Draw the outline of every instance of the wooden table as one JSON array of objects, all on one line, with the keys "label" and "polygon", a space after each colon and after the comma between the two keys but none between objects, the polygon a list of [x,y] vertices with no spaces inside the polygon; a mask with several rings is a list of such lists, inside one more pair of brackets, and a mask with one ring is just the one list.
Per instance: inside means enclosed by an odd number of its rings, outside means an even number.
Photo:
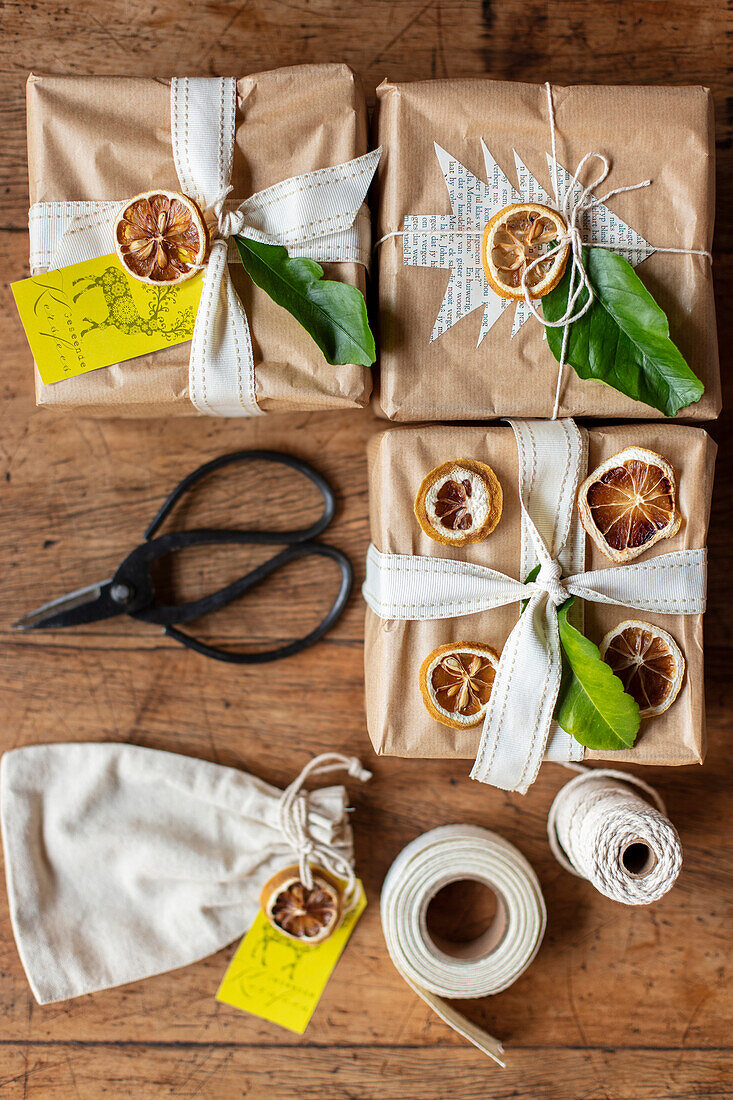
[{"label": "wooden table", "polygon": [[[556,866],[545,841],[545,819],[551,800],[568,773],[549,765],[526,800],[469,783],[464,762],[374,759],[366,734],[362,704],[362,604],[356,596],[337,629],[314,650],[274,667],[244,671],[207,662],[166,642],[153,630],[124,620],[42,638],[13,636],[8,624],[42,599],[105,575],[137,540],[158,502],[185,469],[226,450],[248,445],[282,446],[316,462],[338,488],[343,505],[329,537],[361,567],[368,536],[364,444],[376,426],[370,415],[299,415],[247,423],[91,421],[33,411],[31,360],[7,288],[2,296],[2,552],[1,749],[50,741],[119,740],[186,753],[251,771],[284,786],[312,753],[338,747],[362,755],[376,775],[367,788],[352,790],[359,866],[371,903],[303,1039],[217,1003],[213,997],[232,950],[175,973],[65,1004],[39,1008],[29,992],[13,941],[3,891],[0,903],[0,1096],[58,1098],[103,1096],[413,1100],[488,1098],[641,1100],[731,1096],[730,1020],[724,985],[726,862],[733,659],[730,450],[721,450],[711,539],[711,603],[706,622],[710,748],[705,768],[650,769],[684,841],[686,863],[676,888],[658,905],[637,911],[612,904]],[[242,0],[123,0],[5,0],[0,69],[2,244],[7,279],[27,273],[24,83],[28,69],[66,73],[202,74],[241,73],[301,62],[344,59],[362,74],[371,99],[380,80],[475,75],[564,82],[707,83],[716,93],[718,120],[719,217],[715,266],[725,376],[731,342],[733,152],[725,31],[732,29],[723,0],[544,2],[537,0]],[[401,981],[387,957],[378,920],[379,884],[396,853],[416,834],[452,819],[493,827],[517,843],[536,868],[549,906],[549,931],[536,962],[513,988],[491,1000],[466,1004],[467,1014],[505,1039],[509,1067],[502,1072],[449,1031]],[[273,637],[267,599],[300,606],[288,619],[295,627],[316,620],[311,573],[290,572],[218,628],[218,635],[236,639],[243,623],[255,642]],[[468,914],[456,897],[452,922],[460,930]],[[710,431],[723,442],[729,420],[725,415]]]}]

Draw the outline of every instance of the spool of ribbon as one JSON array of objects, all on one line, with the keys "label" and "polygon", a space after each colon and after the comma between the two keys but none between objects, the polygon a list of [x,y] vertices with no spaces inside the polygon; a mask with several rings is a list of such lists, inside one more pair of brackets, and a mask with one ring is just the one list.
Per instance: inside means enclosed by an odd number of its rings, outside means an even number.
[{"label": "spool of ribbon", "polygon": [[704,612],[706,596],[706,548],[681,550],[631,564],[584,572],[585,538],[575,506],[578,489],[587,472],[587,436],[569,418],[556,421],[510,421],[517,442],[521,536],[520,578],[526,578],[537,563],[541,566],[535,581],[528,584],[486,566],[445,558],[380,553],[374,546],[369,547],[363,595],[370,609],[384,620],[450,619],[530,599],[504,646],[485,717],[472,779],[525,794],[536,778],[544,756],[557,761],[583,759],[583,748],[552,721],[561,681],[558,606],[572,595],[584,600],[664,614],[698,614]]},{"label": "spool of ribbon", "polygon": [[[448,1005],[442,998],[463,999],[494,995],[511,986],[532,962],[540,946],[546,926],[546,909],[537,877],[526,859],[515,847],[496,834],[476,826],[455,824],[437,828],[417,837],[397,856],[384,881],[381,897],[381,918],[386,944],[393,963],[406,982],[446,1024],[504,1067],[502,1044]],[[498,908],[493,924],[473,943],[462,945],[461,957],[453,957],[441,949],[430,936],[426,920],[429,903],[444,886],[462,880],[476,881],[489,887],[497,896]]]},{"label": "spool of ribbon", "polygon": [[[171,138],[174,161],[182,192],[195,200],[215,227],[191,344],[188,391],[193,405],[203,414],[230,417],[246,417],[262,414],[256,399],[254,360],[248,318],[229,277],[228,263],[238,258],[231,237],[236,235],[297,250],[297,254],[319,262],[354,262],[368,266],[371,229],[365,198],[380,157],[379,149],[347,162],[286,179],[241,201],[228,201],[236,135],[237,78],[171,78]],[[108,254],[113,248],[112,225],[127,195],[115,201],[42,202],[34,204],[29,213],[31,268],[57,268]]]},{"label": "spool of ribbon", "polygon": [[682,866],[682,849],[676,829],[666,816],[664,803],[652,787],[631,774],[608,769],[582,769],[581,773],[560,789],[551,806],[547,824],[549,843],[558,862],[574,875],[587,879],[601,894],[627,905],[647,905],[662,898],[674,885]]}]

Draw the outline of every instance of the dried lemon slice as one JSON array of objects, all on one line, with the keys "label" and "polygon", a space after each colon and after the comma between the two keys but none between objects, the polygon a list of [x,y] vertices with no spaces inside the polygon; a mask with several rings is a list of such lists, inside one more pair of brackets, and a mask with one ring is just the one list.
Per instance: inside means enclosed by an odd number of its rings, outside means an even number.
[{"label": "dried lemon slice", "polygon": [[423,661],[419,674],[419,683],[425,706],[432,717],[443,724],[456,729],[467,729],[477,725],[483,720],[490,696],[499,662],[499,656],[493,648],[479,643],[457,642],[438,647]]},{"label": "dried lemon slice", "polygon": [[303,943],[316,944],[328,939],[338,926],[342,915],[341,893],[335,881],[325,872],[319,869],[313,869],[313,885],[310,889],[303,884],[298,866],[291,866],[274,875],[262,889],[260,900],[261,907],[272,926],[287,937]]},{"label": "dried lemon slice", "polygon": [[668,632],[651,624],[634,620],[628,620],[621,623],[604,637],[599,648],[602,656],[623,683],[625,689],[639,704],[641,717],[649,717],[665,712],[676,698],[680,690],[685,669],[685,660],[679,646]]},{"label": "dried lemon slice", "polygon": [[482,261],[487,279],[493,290],[503,298],[523,300],[522,278],[529,265],[539,260],[527,273],[526,284],[531,299],[541,298],[556,286],[563,274],[569,253],[569,243],[547,259],[539,259],[549,251],[552,244],[560,241],[566,234],[567,226],[563,218],[548,206],[534,203],[522,203],[506,206],[495,214],[485,226],[482,247]]},{"label": "dried lemon slice", "polygon": [[626,562],[638,556],[662,539],[672,537],[680,529],[681,517],[676,508],[676,472],[666,459],[654,452],[640,447],[630,447],[608,459],[595,469],[580,487],[578,495],[579,514],[584,528],[605,556],[616,562]]},{"label": "dried lemon slice", "polygon": [[491,467],[481,462],[468,459],[460,459],[444,463],[432,470],[422,482],[415,501],[414,511],[422,529],[430,538],[447,545],[461,546],[483,540],[494,530],[501,516],[503,504],[503,496],[500,483]]},{"label": "dried lemon slice", "polygon": [[188,279],[198,271],[205,257],[208,244],[208,233],[201,211],[195,202],[186,196],[177,192],[156,190],[143,193],[134,197],[120,209],[114,224],[114,242],[116,254],[128,274],[142,282],[154,285],[173,285]]}]

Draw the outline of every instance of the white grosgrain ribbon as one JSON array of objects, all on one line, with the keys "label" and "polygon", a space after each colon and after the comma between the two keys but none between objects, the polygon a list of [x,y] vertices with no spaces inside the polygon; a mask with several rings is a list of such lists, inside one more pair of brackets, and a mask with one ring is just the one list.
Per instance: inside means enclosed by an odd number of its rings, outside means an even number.
[{"label": "white grosgrain ribbon", "polygon": [[[353,262],[368,265],[370,250],[370,224],[364,201],[380,157],[380,149],[345,163],[293,177],[254,194],[241,203],[227,199],[231,184],[236,130],[237,78],[172,78],[170,99],[172,151],[181,191],[197,201],[214,231],[191,346],[188,387],[193,405],[204,414],[228,417],[254,416],[262,413],[256,400],[254,359],[248,319],[230,278],[228,264],[239,259],[231,238],[235,235],[287,247],[292,253],[321,262]],[[107,254],[112,246],[112,224],[123,201],[38,202],[30,209],[31,268],[57,268]]]},{"label": "white grosgrain ribbon", "polygon": [[[497,834],[476,826],[455,824],[436,828],[414,839],[396,858],[383,882],[380,905],[381,920],[387,948],[393,963],[408,985],[446,1024],[503,1067],[503,1044],[456,1010],[448,1000],[493,996],[510,987],[536,958],[546,927],[546,909],[539,882],[531,866],[516,848]],[[482,883],[495,893],[500,902],[494,923],[474,941],[464,943],[460,959],[447,954],[433,941],[427,926],[427,913],[430,902],[443,888],[462,879]]]},{"label": "white grosgrain ribbon", "polygon": [[[570,419],[554,421],[510,421],[517,441],[522,532],[521,577],[526,577],[534,563],[541,566],[536,580],[528,584],[485,566],[443,558],[385,554],[370,546],[363,594],[370,609],[384,620],[447,619],[489,610],[528,599],[528,604],[503,648],[471,777],[504,789],[526,793],[536,777],[543,758],[581,759],[583,749],[552,721],[560,685],[561,667],[557,607],[572,595],[584,600],[664,614],[701,614],[706,608],[706,549],[678,550],[643,562],[584,572],[584,538],[577,539],[575,497],[588,465],[585,436]],[[579,572],[568,572],[570,559]]]}]

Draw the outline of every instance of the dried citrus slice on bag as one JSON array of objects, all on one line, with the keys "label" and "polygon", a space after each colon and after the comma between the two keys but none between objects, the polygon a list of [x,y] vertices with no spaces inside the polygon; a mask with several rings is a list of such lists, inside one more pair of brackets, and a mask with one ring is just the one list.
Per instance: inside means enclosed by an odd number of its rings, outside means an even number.
[{"label": "dried citrus slice on bag", "polygon": [[522,277],[531,263],[540,261],[528,271],[526,282],[530,297],[534,299],[541,298],[556,286],[563,274],[569,253],[569,243],[547,259],[539,259],[566,235],[567,226],[563,218],[548,206],[534,203],[520,203],[506,206],[490,219],[483,230],[482,261],[487,279],[493,290],[503,298],[523,300]]},{"label": "dried citrus slice on bag", "polygon": [[477,725],[483,720],[491,693],[499,660],[498,654],[493,648],[479,643],[457,642],[438,647],[423,661],[419,674],[419,683],[425,706],[434,719],[455,729],[467,729]]},{"label": "dried citrus slice on bag", "polygon": [[502,516],[503,496],[500,483],[491,467],[481,462],[468,459],[459,459],[444,463],[432,470],[422,482],[415,501],[414,511],[422,529],[430,538],[447,545],[461,546],[484,540],[494,529]]},{"label": "dried citrus slice on bag", "polygon": [[173,285],[188,279],[198,271],[205,258],[208,244],[208,232],[200,209],[193,200],[178,192],[157,190],[140,194],[131,199],[120,210],[114,223],[114,242],[116,254],[127,273],[139,281],[154,285]]},{"label": "dried citrus slice on bag", "polygon": [[582,525],[604,555],[613,561],[623,563],[638,556],[662,539],[672,537],[679,530],[681,518],[676,505],[676,478],[674,468],[658,453],[639,447],[630,447],[608,459],[595,469],[579,488],[578,505]]},{"label": "dried citrus slice on bag", "polygon": [[312,869],[313,885],[310,889],[303,884],[298,866],[290,866],[273,876],[264,886],[261,893],[260,904],[269,922],[285,936],[303,943],[316,944],[328,939],[338,926],[342,915],[341,891],[330,875],[320,869]]},{"label": "dried citrus slice on bag", "polygon": [[606,634],[600,645],[601,656],[623,682],[624,688],[639,704],[641,717],[650,717],[666,711],[676,698],[680,689],[685,669],[685,660],[679,646],[668,632],[651,624],[635,620],[626,620]]}]

